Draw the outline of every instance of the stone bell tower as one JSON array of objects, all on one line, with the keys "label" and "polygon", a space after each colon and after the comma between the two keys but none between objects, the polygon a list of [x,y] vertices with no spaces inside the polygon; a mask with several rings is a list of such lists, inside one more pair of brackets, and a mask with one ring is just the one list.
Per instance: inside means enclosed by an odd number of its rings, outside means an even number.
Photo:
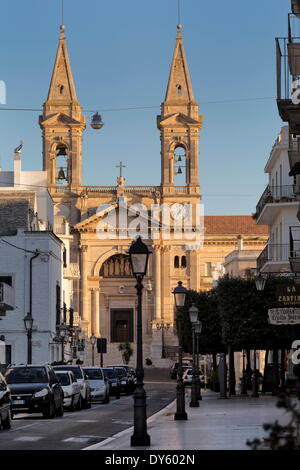
[{"label": "stone bell tower", "polygon": [[75,188],[81,185],[82,179],[82,133],[86,126],[85,117],[82,113],[82,108],[77,98],[66,42],[66,38],[64,32],[65,28],[62,24],[60,28],[60,35],[56,58],[53,71],[47,100],[43,106],[43,114],[39,119],[39,123],[43,133],[43,170],[48,172],[48,186],[67,186]]},{"label": "stone bell tower", "polygon": [[[182,26],[178,24],[176,43],[169,78],[165,99],[161,106],[161,114],[157,118],[157,123],[158,127],[161,132],[161,181],[164,193],[174,192],[174,188],[176,172],[176,164],[180,161],[180,173],[182,173],[181,167],[185,169],[185,183],[189,188],[188,193],[200,193],[198,174],[198,161],[199,131],[202,126],[202,117],[198,113],[198,104],[194,97],[182,39]],[[179,158],[177,155],[177,149],[181,149]]]}]

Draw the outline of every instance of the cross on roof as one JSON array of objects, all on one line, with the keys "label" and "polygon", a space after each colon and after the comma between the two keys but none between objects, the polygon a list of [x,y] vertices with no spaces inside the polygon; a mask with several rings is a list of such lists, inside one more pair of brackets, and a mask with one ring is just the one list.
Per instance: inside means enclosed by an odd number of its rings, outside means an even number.
[{"label": "cross on roof", "polygon": [[120,164],[115,166],[117,167],[115,168],[120,168],[120,179],[122,176],[122,169],[127,167],[121,163],[123,162],[120,162]]}]

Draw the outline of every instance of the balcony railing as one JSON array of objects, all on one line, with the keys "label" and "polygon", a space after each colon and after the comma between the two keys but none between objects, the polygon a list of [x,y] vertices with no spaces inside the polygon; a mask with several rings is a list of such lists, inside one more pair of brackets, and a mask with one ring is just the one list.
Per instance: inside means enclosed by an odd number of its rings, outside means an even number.
[{"label": "balcony railing", "polygon": [[295,243],[291,245],[289,244],[268,244],[261,253],[257,259],[257,270],[261,271],[263,267],[266,263],[289,263],[289,258],[300,257],[300,243]]},{"label": "balcony railing", "polygon": [[256,207],[256,217],[258,218],[266,204],[273,203],[288,202],[292,202],[297,200],[294,190],[295,190],[294,185],[272,186],[268,185],[262,195]]},{"label": "balcony railing", "polygon": [[12,287],[7,284],[3,282],[0,282],[0,306],[1,310],[13,310],[14,308],[14,291]]}]

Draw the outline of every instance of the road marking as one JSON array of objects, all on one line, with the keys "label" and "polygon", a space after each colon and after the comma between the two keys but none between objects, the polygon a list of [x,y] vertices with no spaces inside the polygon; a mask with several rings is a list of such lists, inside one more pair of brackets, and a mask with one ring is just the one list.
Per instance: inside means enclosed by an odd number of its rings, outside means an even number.
[{"label": "road marking", "polygon": [[97,420],[76,420],[76,422],[81,423],[79,422],[84,423],[91,423],[99,421]]},{"label": "road marking", "polygon": [[133,423],[133,421],[124,421],[116,419],[112,419],[113,424],[129,425],[132,425]]},{"label": "road marking", "polygon": [[11,429],[10,432],[14,432],[19,430],[31,427],[42,423],[31,423],[33,424],[29,424],[15,428]]},{"label": "road marking", "polygon": [[23,436],[19,437],[13,440],[16,441],[32,442],[37,441],[43,439],[44,439],[44,437],[36,436]]},{"label": "road marking", "polygon": [[88,442],[89,438],[77,437],[72,437],[62,440],[62,442],[71,442],[84,443]]}]

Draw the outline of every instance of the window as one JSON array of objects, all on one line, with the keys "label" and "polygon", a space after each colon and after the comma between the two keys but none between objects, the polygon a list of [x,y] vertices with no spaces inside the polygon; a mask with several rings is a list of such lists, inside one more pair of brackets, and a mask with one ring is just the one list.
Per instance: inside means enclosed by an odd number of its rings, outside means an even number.
[{"label": "window", "polygon": [[6,283],[7,284],[12,287],[12,276],[0,276],[0,282]]},{"label": "window", "polygon": [[186,263],[186,256],[182,256],[181,259],[181,266],[182,268],[186,268],[187,264]]},{"label": "window", "polygon": [[175,256],[174,259],[174,268],[179,268],[179,256]]}]

